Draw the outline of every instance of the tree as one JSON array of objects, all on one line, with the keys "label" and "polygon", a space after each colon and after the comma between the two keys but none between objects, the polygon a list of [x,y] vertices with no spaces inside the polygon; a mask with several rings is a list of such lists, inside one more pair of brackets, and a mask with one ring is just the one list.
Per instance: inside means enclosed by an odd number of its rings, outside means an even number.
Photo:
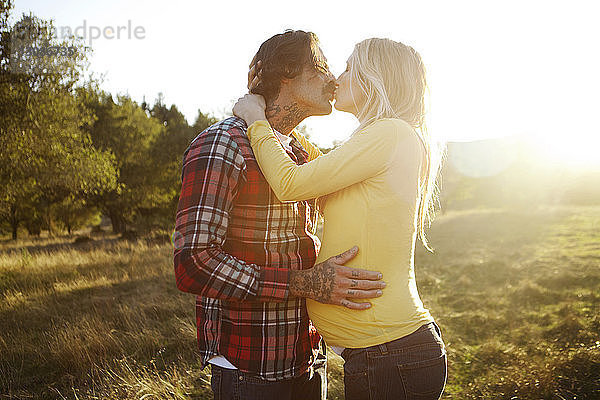
[{"label": "tree", "polygon": [[154,224],[166,230],[171,230],[174,223],[181,182],[182,157],[184,152],[196,135],[211,125],[217,122],[214,117],[204,114],[199,110],[194,126],[190,126],[182,113],[173,105],[168,109],[163,103],[162,93],[151,110],[151,115],[165,126],[165,130],[158,136],[151,151],[154,168],[154,177],[155,193],[160,200],[152,210],[146,210],[146,221],[153,220]]},{"label": "tree", "polygon": [[193,131],[196,135],[217,122],[217,119],[211,115],[202,113],[201,110],[198,110],[198,114],[193,125]]},{"label": "tree", "polygon": [[[0,217],[11,224],[13,240],[17,238],[18,226],[34,210],[42,217],[47,228],[52,232],[54,206],[70,196],[80,197],[98,193],[116,185],[114,159],[108,152],[100,151],[93,147],[90,137],[80,128],[92,120],[91,110],[84,105],[76,89],[86,67],[87,49],[75,39],[69,39],[59,42],[52,36],[52,23],[30,15],[25,15],[13,26],[3,25],[1,29],[0,98]],[[3,4],[1,20],[7,22],[10,9]]]},{"label": "tree", "polygon": [[117,164],[118,186],[114,190],[103,192],[94,202],[111,220],[114,233],[124,233],[132,227],[139,232],[146,232],[157,229],[170,230],[174,222],[175,214],[180,188],[181,162],[184,151],[199,132],[214,123],[216,119],[200,112],[194,126],[190,127],[186,119],[174,104],[168,107],[164,104],[164,97],[161,93],[150,110],[147,104],[139,105],[127,96],[121,96],[115,102],[112,96],[97,89],[90,88],[86,89],[86,104],[93,109],[96,116],[95,121],[86,127],[96,147],[101,150],[111,152],[114,156]]},{"label": "tree", "polygon": [[155,197],[154,207],[143,210],[144,214],[143,221],[165,230],[170,230],[174,222],[177,203],[181,167],[180,165],[183,153],[194,136],[194,132],[181,112],[173,104],[169,109],[162,103],[162,96],[159,97],[150,112],[153,118],[162,124],[165,128],[156,139],[150,151],[150,156],[153,161],[153,182]]},{"label": "tree", "polygon": [[120,95],[115,103],[111,95],[101,92],[88,91],[86,102],[94,111],[97,119],[86,127],[92,139],[94,146],[99,150],[109,152],[113,155],[116,163],[116,170],[117,184],[115,188],[102,192],[93,200],[110,219],[115,233],[125,233],[128,225],[132,225],[145,208],[153,208],[156,203],[160,203],[154,185],[156,169],[151,156],[151,149],[155,141],[164,130],[164,126],[155,119],[147,115],[144,109],[129,97]]},{"label": "tree", "polygon": [[73,196],[69,196],[60,203],[55,206],[55,215],[57,220],[67,232],[70,236],[73,230],[80,228],[87,225],[92,222],[100,223],[100,212],[95,208],[90,206],[85,199]]}]

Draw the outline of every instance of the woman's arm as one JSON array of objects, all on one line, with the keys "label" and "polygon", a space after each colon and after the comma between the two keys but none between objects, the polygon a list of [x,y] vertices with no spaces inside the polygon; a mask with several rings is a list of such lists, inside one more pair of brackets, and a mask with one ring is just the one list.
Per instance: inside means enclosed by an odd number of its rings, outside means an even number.
[{"label": "woman's arm", "polygon": [[314,198],[332,193],[376,175],[385,170],[394,156],[401,140],[407,137],[410,127],[399,121],[388,119],[375,122],[364,130],[356,133],[346,142],[336,149],[303,165],[296,165],[285,152],[274,135],[267,120],[257,121],[250,126],[247,131],[254,153],[263,174],[280,201],[296,201]]},{"label": "woman's arm", "polygon": [[302,146],[307,152],[309,155],[308,161],[311,161],[323,155],[322,151],[318,147],[312,143],[304,136],[302,134],[292,130],[292,135],[299,141]]}]

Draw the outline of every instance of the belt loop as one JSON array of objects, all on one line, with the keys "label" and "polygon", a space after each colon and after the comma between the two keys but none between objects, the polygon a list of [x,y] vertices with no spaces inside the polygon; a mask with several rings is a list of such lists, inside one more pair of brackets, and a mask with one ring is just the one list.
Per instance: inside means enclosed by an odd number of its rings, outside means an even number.
[{"label": "belt loop", "polygon": [[385,343],[377,345],[378,348],[381,353],[381,355],[386,355],[388,354],[388,350],[387,345],[388,344]]}]

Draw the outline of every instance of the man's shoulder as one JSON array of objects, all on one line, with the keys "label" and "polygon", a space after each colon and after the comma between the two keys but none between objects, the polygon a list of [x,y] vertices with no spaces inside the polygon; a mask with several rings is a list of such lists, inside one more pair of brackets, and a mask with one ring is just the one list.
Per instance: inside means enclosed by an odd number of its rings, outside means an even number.
[{"label": "man's shoulder", "polygon": [[188,159],[199,157],[220,157],[236,159],[236,163],[244,163],[249,160],[256,160],[246,133],[247,127],[245,121],[237,117],[233,116],[218,122],[212,125],[201,132],[192,140],[184,154],[184,159]]},{"label": "man's shoulder", "polygon": [[225,119],[218,122],[207,128],[204,132],[225,132],[229,133],[236,132],[240,130],[244,132],[247,130],[247,126],[244,120],[240,118],[235,116],[230,117]]},{"label": "man's shoulder", "polygon": [[245,121],[239,117],[232,116],[216,123],[210,126],[198,134],[191,142],[190,147],[194,147],[203,143],[219,141],[226,142],[233,142],[241,147],[250,144],[246,134],[247,127]]}]

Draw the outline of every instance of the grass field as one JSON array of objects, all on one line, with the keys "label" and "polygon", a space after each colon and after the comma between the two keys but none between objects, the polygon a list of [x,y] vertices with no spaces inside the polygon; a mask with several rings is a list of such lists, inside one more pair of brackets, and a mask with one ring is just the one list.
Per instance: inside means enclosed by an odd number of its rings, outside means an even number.
[{"label": "grass field", "polygon": [[[444,399],[600,399],[600,207],[535,209],[522,213],[499,210],[483,210],[448,213],[437,219],[429,237],[437,252],[418,251],[416,262],[420,294],[440,325],[449,353],[449,377]],[[196,351],[193,296],[179,292],[175,287],[170,244],[129,243],[106,237],[89,243],[71,244],[72,239],[62,238],[14,242],[4,241],[0,246],[0,399],[149,399],[210,399],[210,370],[200,371]],[[331,355],[329,373],[329,399],[343,399],[341,358]]]}]

